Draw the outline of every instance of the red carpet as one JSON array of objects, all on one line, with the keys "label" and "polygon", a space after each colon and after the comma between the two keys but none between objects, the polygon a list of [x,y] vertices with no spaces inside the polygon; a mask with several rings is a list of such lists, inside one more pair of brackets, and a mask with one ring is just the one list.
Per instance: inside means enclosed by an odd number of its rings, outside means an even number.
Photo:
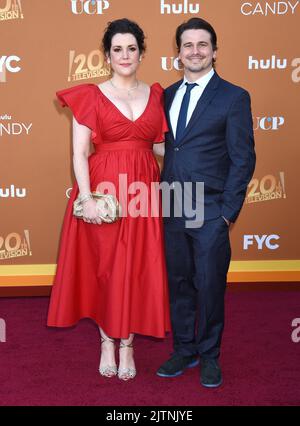
[{"label": "red carpet", "polygon": [[45,325],[48,303],[48,298],[26,298],[0,299],[0,317],[6,321],[7,333],[7,343],[0,343],[0,405],[146,405],[155,406],[232,405],[300,405],[300,343],[293,343],[291,339],[291,320],[300,317],[300,292],[227,292],[227,321],[224,337],[221,361],[224,377],[224,384],[217,390],[207,390],[200,386],[197,368],[186,372],[183,376],[173,379],[163,379],[155,376],[155,370],[168,356],[171,350],[171,338],[161,341],[137,336],[135,343],[138,377],[132,382],[124,383],[116,378],[104,380],[97,372],[99,357],[98,331],[92,321],[84,320],[75,328],[64,330],[47,329]]}]

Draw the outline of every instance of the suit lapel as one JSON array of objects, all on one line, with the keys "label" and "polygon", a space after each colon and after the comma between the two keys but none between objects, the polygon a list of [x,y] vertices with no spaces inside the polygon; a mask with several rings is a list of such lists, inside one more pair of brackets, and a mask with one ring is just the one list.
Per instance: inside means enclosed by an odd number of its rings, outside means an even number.
[{"label": "suit lapel", "polygon": [[212,100],[215,95],[216,95],[218,86],[220,81],[220,77],[215,73],[207,85],[199,100],[197,104],[190,120],[181,139],[177,145],[182,145],[186,137],[189,132],[199,120],[201,115],[206,109]]},{"label": "suit lapel", "polygon": [[173,142],[175,141],[175,139],[171,123],[170,116],[170,109],[172,105],[174,98],[178,89],[182,83],[183,80],[178,81],[180,82],[175,83],[171,90],[170,90],[168,95],[165,100],[165,107],[168,125]]}]

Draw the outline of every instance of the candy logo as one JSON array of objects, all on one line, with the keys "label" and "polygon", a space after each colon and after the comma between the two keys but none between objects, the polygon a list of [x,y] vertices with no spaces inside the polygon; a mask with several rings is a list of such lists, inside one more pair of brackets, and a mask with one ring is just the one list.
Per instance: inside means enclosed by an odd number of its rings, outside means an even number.
[{"label": "candy logo", "polygon": [[[8,136],[15,136],[24,135],[24,133],[27,137],[32,129],[32,123],[14,122],[11,121],[12,117],[6,114],[7,115],[1,115],[0,118],[0,137],[7,135]],[[4,123],[1,122],[3,119]]]},{"label": "candy logo", "polygon": [[264,2],[262,5],[262,2],[256,2],[254,3],[250,2],[246,2],[242,4],[241,9],[241,13],[246,16],[260,15],[265,16],[274,15],[278,15],[295,14],[295,11],[299,4],[299,1],[281,1],[277,2],[275,1],[271,3],[269,2]]}]

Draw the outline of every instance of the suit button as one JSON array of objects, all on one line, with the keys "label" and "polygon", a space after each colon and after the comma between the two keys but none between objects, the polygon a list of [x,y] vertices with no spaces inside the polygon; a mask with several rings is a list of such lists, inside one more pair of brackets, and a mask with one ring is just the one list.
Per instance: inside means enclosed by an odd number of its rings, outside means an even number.
[{"label": "suit button", "polygon": [[179,151],[179,149],[177,146],[175,149],[174,147],[174,151],[177,151],[175,152]]}]

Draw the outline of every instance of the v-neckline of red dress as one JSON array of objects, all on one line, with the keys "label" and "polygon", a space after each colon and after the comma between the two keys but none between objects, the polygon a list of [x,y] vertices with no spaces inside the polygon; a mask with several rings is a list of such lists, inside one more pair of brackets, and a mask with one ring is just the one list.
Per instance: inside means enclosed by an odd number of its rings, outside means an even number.
[{"label": "v-neckline of red dress", "polygon": [[144,110],[140,116],[137,119],[133,120],[132,120],[122,113],[120,109],[105,95],[97,84],[94,85],[97,87],[100,94],[115,108],[122,117],[131,123],[134,124],[142,118],[145,114],[149,107],[152,96],[152,89],[154,84],[153,83],[150,87],[150,92],[146,106]]}]

